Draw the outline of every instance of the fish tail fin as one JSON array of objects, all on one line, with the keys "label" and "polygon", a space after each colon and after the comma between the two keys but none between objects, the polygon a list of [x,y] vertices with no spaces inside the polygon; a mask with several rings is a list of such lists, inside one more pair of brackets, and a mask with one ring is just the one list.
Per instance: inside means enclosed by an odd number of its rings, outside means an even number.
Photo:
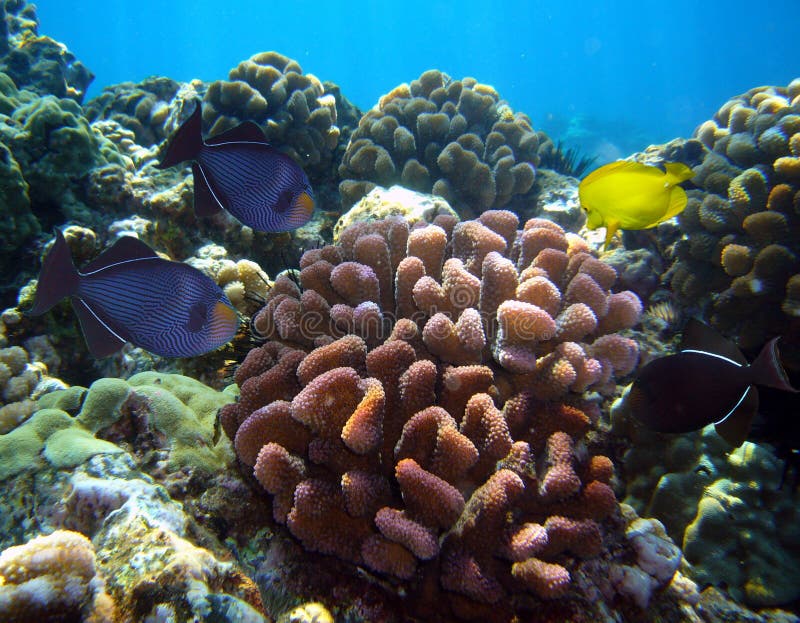
[{"label": "fish tail fin", "polygon": [[55,229],[55,241],[44,259],[38,281],[33,307],[26,311],[26,315],[37,316],[46,312],[58,303],[62,299],[75,293],[79,283],[79,274],[73,262],[69,248],[63,235],[60,230]]},{"label": "fish tail fin", "polygon": [[799,391],[792,386],[787,374],[780,361],[780,355],[777,345],[779,338],[777,337],[771,340],[764,346],[759,354],[750,366],[753,376],[753,383],[764,386],[797,393]]},{"label": "fish tail fin", "polygon": [[179,128],[172,138],[162,161],[156,167],[160,169],[164,169],[185,161],[194,160],[204,145],[202,134],[202,106],[198,100],[192,114]]},{"label": "fish tail fin", "polygon": [[664,164],[668,182],[674,184],[678,184],[691,178],[694,176],[693,170],[684,163],[674,162],[668,162]]}]

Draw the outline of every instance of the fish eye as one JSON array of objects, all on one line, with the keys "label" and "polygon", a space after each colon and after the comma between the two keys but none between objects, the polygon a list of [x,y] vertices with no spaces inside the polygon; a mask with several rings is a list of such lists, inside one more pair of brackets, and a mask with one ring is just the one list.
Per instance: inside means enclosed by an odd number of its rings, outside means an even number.
[{"label": "fish eye", "polygon": [[187,329],[191,332],[196,332],[202,329],[206,321],[207,311],[207,307],[203,302],[199,301],[190,306],[187,324]]}]

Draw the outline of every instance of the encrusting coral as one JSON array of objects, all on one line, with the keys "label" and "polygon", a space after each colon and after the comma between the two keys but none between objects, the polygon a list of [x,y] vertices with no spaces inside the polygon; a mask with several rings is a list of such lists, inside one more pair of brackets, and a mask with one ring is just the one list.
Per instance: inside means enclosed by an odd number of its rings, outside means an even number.
[{"label": "encrusting coral", "polygon": [[516,214],[489,210],[476,221],[459,222],[442,215],[433,224],[412,229],[400,218],[351,225],[340,233],[338,245],[307,251],[300,260],[300,288],[290,279],[279,277],[252,325],[268,342],[251,350],[234,375],[241,390],[240,400],[221,409],[221,422],[242,461],[272,496],[274,517],[310,550],[330,554],[391,577],[408,580],[421,568],[426,575],[439,566],[440,582],[456,608],[490,603],[499,608],[510,591],[528,591],[546,600],[562,596],[571,588],[570,561],[599,555],[604,545],[601,524],[618,506],[609,482],[614,471],[609,459],[589,451],[585,441],[596,411],[580,399],[585,390],[609,391],[617,378],[632,372],[638,357],[637,343],[616,333],[637,323],[642,305],[630,292],[611,293],[616,272],[592,256],[584,242],[551,222],[532,218],[519,232]]},{"label": "encrusting coral", "polygon": [[36,411],[28,420],[5,434],[0,434],[0,482],[34,467],[40,455],[50,464],[57,467],[74,467],[96,454],[123,452],[120,446],[128,447],[142,461],[156,453],[162,455],[164,471],[170,473],[185,469],[207,474],[221,470],[233,460],[229,444],[215,437],[215,420],[216,410],[233,399],[228,393],[215,391],[194,379],[176,374],[142,372],[125,380],[117,378],[100,378],[87,388],[76,386],[47,393],[35,403]]},{"label": "encrusting coral", "polygon": [[401,184],[407,188],[442,196],[461,214],[476,215],[490,208],[512,207],[513,200],[527,194],[533,185],[538,161],[539,137],[524,114],[514,113],[494,89],[471,78],[456,80],[437,70],[429,70],[409,84],[400,85],[381,98],[377,106],[365,113],[352,136],[339,169],[342,205],[346,210],[377,185]]},{"label": "encrusting coral", "polygon": [[712,119],[703,123],[682,149],[699,153],[694,182],[701,190],[690,190],[688,206],[678,218],[685,237],[673,246],[674,262],[669,274],[672,289],[682,301],[707,307],[707,316],[716,327],[726,334],[734,336],[742,347],[755,350],[770,337],[790,334],[800,315],[800,306],[796,284],[800,281],[800,220],[797,215],[800,204],[800,78],[785,87],[758,87],[727,101]]}]

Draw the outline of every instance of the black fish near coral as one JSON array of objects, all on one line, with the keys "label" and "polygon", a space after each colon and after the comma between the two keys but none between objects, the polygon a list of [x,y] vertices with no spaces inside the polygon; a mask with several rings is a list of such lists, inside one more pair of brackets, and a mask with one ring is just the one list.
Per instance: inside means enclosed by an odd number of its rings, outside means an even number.
[{"label": "black fish near coral", "polygon": [[195,211],[200,216],[210,216],[224,208],[241,222],[259,231],[270,232],[290,231],[303,225],[311,218],[315,204],[311,186],[302,168],[288,156],[271,147],[260,128],[253,122],[245,122],[206,141],[202,137],[202,124],[201,107],[199,103],[192,114],[179,129],[173,138],[158,168],[163,169],[191,159],[194,183]]},{"label": "black fish near coral", "polygon": [[740,446],[748,436],[752,421],[758,410],[758,394],[756,386],[765,386],[791,392],[797,392],[790,384],[780,362],[776,338],[767,343],[753,362],[749,365],[744,356],[734,344],[701,322],[691,319],[687,324],[678,353],[653,360],[642,368],[634,382],[625,404],[633,416],[655,431],[670,433],[682,433],[700,429],[714,422],[716,431],[733,446]]},{"label": "black fish near coral", "polygon": [[230,341],[236,332],[239,324],[236,312],[225,294],[212,279],[187,264],[162,259],[148,246],[136,238],[124,236],[111,247],[79,271],[75,268],[63,234],[56,229],[56,240],[44,260],[38,283],[34,305],[27,313],[31,315],[43,314],[65,297],[70,296],[90,351],[96,357],[104,357],[118,351],[127,341],[160,356],[169,357],[188,357],[206,353]]}]

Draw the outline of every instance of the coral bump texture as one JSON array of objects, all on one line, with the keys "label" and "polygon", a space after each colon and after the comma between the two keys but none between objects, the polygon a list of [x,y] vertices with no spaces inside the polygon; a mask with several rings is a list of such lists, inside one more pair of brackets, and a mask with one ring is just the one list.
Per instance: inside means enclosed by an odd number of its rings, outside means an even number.
[{"label": "coral bump texture", "polygon": [[572,587],[570,569],[577,559],[595,556],[602,550],[602,521],[618,508],[609,483],[613,473],[611,461],[588,450],[585,437],[592,424],[581,397],[586,389],[607,393],[617,378],[632,372],[638,357],[637,343],[617,333],[637,323],[642,306],[634,293],[612,293],[616,272],[593,256],[585,242],[549,221],[534,219],[521,226],[513,212],[489,210],[472,222],[432,224],[413,229],[400,217],[349,226],[335,245],[307,251],[300,261],[300,287],[287,278],[279,278],[252,323],[265,342],[250,351],[236,373],[241,399],[221,409],[221,426],[234,441],[238,456],[273,499],[273,514],[308,550],[329,554],[401,580],[438,572],[438,591],[469,604],[496,604],[513,592],[529,592],[541,599],[559,598]]}]

